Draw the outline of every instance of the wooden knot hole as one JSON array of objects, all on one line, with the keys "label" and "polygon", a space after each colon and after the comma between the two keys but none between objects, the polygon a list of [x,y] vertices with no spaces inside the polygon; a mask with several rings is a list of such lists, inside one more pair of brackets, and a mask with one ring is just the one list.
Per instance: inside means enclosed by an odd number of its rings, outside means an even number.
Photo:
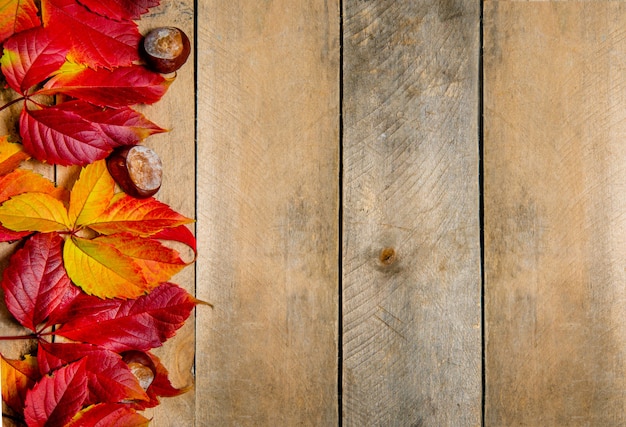
[{"label": "wooden knot hole", "polygon": [[396,258],[397,258],[395,249],[391,247],[385,247],[380,251],[379,258],[380,262],[385,266],[389,266],[393,264],[396,260]]}]

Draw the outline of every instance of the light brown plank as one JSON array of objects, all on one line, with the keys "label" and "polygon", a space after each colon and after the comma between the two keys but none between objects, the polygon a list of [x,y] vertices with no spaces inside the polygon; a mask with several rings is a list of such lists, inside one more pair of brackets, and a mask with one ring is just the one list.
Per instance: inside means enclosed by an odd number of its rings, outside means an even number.
[{"label": "light brown plank", "polygon": [[198,228],[200,258],[197,263],[198,297],[213,304],[215,308],[198,310],[196,371],[197,425],[328,426],[337,425],[338,162],[339,2],[316,0],[296,3],[290,0],[252,2],[244,0],[222,1],[211,0],[198,3]]},{"label": "light brown plank", "polygon": [[486,425],[603,426],[626,424],[626,411],[623,391],[626,385],[626,286],[626,215],[626,144],[626,4],[619,2],[548,2],[542,3],[486,2],[485,7],[485,141],[486,337]]},{"label": "light brown plank", "polygon": [[343,346],[343,420],[345,426],[476,426],[480,424],[481,400],[480,263],[478,163],[478,111],[479,3],[474,1],[367,1],[349,0],[344,2],[344,133]]}]

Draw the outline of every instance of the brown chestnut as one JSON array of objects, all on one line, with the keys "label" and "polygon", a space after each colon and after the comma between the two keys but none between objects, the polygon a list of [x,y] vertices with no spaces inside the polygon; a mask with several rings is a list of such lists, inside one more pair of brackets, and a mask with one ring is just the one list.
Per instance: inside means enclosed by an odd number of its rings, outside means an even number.
[{"label": "brown chestnut", "polygon": [[148,64],[153,70],[164,74],[171,73],[179,69],[187,60],[191,50],[189,38],[183,31],[175,27],[160,27],[152,30],[144,37],[142,45],[143,53]]},{"label": "brown chestnut", "polygon": [[156,375],[156,367],[153,361],[146,353],[136,350],[132,350],[122,354],[122,359],[128,366],[131,372],[137,379],[144,390],[147,390],[153,381]]},{"label": "brown chestnut", "polygon": [[118,147],[107,158],[107,167],[111,176],[124,192],[133,197],[140,198],[145,198],[150,197],[157,193],[160,188],[162,180],[162,163],[157,153],[146,146],[140,145]]}]

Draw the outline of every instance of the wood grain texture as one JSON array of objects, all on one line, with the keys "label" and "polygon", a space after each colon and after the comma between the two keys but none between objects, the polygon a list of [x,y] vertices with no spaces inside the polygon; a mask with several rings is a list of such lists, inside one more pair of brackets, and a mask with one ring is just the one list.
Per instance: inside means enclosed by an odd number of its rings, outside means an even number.
[{"label": "wood grain texture", "polygon": [[486,2],[485,7],[485,162],[486,364],[486,426],[597,426],[626,424],[626,406],[623,393],[626,383],[626,268],[626,144],[626,4],[619,2],[550,2],[540,3]]},{"label": "wood grain texture", "polygon": [[343,420],[345,426],[476,426],[480,424],[481,400],[480,263],[478,163],[478,78],[479,2],[470,1],[370,1],[344,0],[344,164],[343,283]]},{"label": "wood grain texture", "polygon": [[200,257],[197,264],[198,297],[213,304],[215,308],[198,310],[196,370],[197,424],[223,426],[331,426],[337,424],[337,322],[338,244],[339,14],[337,1],[317,0],[302,2],[283,0],[252,2],[244,0],[220,1],[210,0],[198,3],[198,228]]}]

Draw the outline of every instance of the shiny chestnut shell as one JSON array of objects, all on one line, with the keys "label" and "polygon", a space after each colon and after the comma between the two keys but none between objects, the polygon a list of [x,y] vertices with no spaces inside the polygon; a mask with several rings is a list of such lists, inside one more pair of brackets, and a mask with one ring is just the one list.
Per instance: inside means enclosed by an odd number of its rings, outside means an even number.
[{"label": "shiny chestnut shell", "polygon": [[164,74],[171,73],[179,69],[186,61],[190,54],[191,48],[189,39],[183,31],[176,27],[160,27],[152,30],[145,36],[141,45],[144,58],[151,69]]},{"label": "shiny chestnut shell", "polygon": [[162,164],[160,159],[156,152],[145,146],[139,145],[119,147],[110,154],[106,161],[109,172],[115,181],[124,192],[132,197],[141,198],[146,198],[154,195],[159,191],[162,180]]}]

